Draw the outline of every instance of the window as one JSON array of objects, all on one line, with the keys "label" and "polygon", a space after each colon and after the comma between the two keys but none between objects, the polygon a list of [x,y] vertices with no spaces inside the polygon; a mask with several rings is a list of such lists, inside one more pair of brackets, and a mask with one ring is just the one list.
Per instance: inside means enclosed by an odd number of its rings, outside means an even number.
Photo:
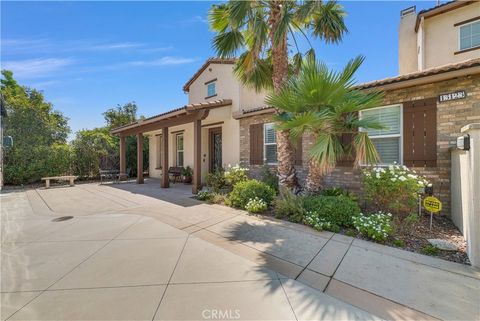
[{"label": "window", "polygon": [[402,128],[402,109],[400,105],[395,105],[393,106],[388,106],[375,108],[362,111],[360,115],[361,118],[368,118],[376,121],[386,127],[383,129],[368,129],[368,134],[372,141],[376,147],[380,157],[380,164],[392,164],[395,162],[401,165],[402,161],[402,142],[401,138]]},{"label": "window", "polygon": [[480,21],[476,21],[471,23],[460,26],[459,31],[460,33],[459,38],[459,42],[460,50],[466,50],[471,48],[480,47]]},{"label": "window", "polygon": [[176,166],[181,167],[183,167],[184,163],[184,138],[183,134],[177,134],[176,137]]},{"label": "window", "polygon": [[212,82],[207,84],[207,97],[211,97],[216,95],[216,83],[214,82]]},{"label": "window", "polygon": [[156,169],[161,169],[162,167],[162,135],[156,135],[157,142],[156,143],[157,146]]},{"label": "window", "polygon": [[269,164],[276,164],[277,162],[277,152],[276,133],[274,127],[274,123],[265,123],[264,126],[264,163]]}]

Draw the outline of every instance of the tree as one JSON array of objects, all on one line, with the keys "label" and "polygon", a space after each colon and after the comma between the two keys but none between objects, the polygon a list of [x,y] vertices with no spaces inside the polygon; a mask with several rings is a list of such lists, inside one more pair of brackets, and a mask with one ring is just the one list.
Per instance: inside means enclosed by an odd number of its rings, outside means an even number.
[{"label": "tree", "polygon": [[2,70],[1,91],[5,101],[5,105],[8,116],[4,118],[5,126],[5,136],[13,136],[14,146],[5,151],[4,166],[5,183],[10,184],[23,184],[37,181],[44,176],[58,175],[70,171],[70,150],[66,140],[70,130],[68,126],[68,119],[58,111],[54,110],[51,103],[46,102],[41,92],[18,84],[11,71]]},{"label": "tree", "polygon": [[[349,62],[341,72],[334,72],[328,69],[326,65],[309,58],[303,63],[299,73],[291,78],[278,92],[270,94],[266,99],[267,103],[271,104],[279,108],[284,112],[276,117],[279,123],[278,127],[282,130],[288,131],[294,140],[304,134],[310,134],[314,140],[314,144],[310,151],[309,171],[307,178],[307,192],[312,193],[318,192],[321,187],[321,178],[333,168],[338,160],[349,155],[354,152],[355,158],[354,165],[376,163],[379,157],[375,147],[367,132],[359,129],[381,129],[382,127],[379,123],[367,118],[361,120],[358,113],[363,110],[378,106],[381,102],[381,93],[377,92],[365,93],[354,88],[354,74],[363,62],[364,58],[360,56]],[[340,139],[343,134],[352,135],[352,142],[348,145],[343,147]]]},{"label": "tree", "polygon": [[[244,83],[258,90],[272,88],[275,93],[279,92],[289,76],[289,62],[288,51],[289,39],[297,47],[297,54],[292,57],[290,71],[297,70],[302,59],[302,55],[299,51],[295,37],[300,34],[308,39],[306,35],[309,31],[313,36],[328,42],[339,42],[347,29],[344,23],[344,12],[342,7],[334,1],[285,1],[281,0],[261,1],[230,1],[224,4],[212,6],[209,17],[211,28],[217,33],[213,41],[213,46],[221,57],[231,57],[242,51],[234,69],[237,76]],[[289,131],[279,130],[277,136],[278,172],[280,185],[294,190],[298,186],[294,164],[295,162],[294,148],[289,136]],[[311,48],[305,55],[314,56],[314,52]]]},{"label": "tree", "polygon": [[103,115],[105,119],[107,127],[111,129],[125,125],[133,122],[137,120],[137,106],[134,102],[130,102],[122,106],[118,104],[115,108],[111,108],[104,112]]}]

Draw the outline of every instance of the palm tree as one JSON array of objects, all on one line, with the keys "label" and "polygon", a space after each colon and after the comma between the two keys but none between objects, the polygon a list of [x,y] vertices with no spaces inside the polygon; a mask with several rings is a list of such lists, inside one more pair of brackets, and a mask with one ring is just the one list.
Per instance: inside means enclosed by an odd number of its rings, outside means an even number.
[{"label": "palm tree", "polygon": [[[313,59],[306,59],[297,75],[292,76],[280,90],[269,95],[266,100],[267,103],[276,106],[284,112],[276,117],[279,123],[278,128],[289,132],[292,140],[304,134],[312,135],[314,143],[309,152],[310,157],[306,188],[308,193],[317,193],[321,187],[321,180],[323,176],[334,168],[337,161],[354,152],[355,157],[354,166],[356,167],[360,164],[372,164],[378,162],[379,156],[373,143],[364,129],[379,129],[383,128],[379,123],[367,118],[360,119],[359,112],[380,105],[382,94],[378,92],[362,92],[354,88],[354,74],[363,62],[364,58],[360,56],[349,62],[341,72],[330,71],[325,64],[318,62]],[[350,134],[352,139],[350,144],[343,147],[340,139],[343,134]]]},{"label": "palm tree", "polygon": [[[224,57],[233,57],[241,52],[234,69],[237,76],[245,84],[258,90],[265,89],[271,89],[278,93],[289,76],[289,72],[297,70],[302,60],[302,54],[298,48],[296,36],[300,35],[305,37],[308,42],[307,32],[327,42],[339,42],[347,29],[344,23],[345,14],[342,7],[334,1],[295,1],[273,0],[236,1],[232,0],[224,4],[213,6],[209,15],[210,27],[217,33],[213,41],[213,46],[219,56]],[[298,186],[294,164],[295,160],[294,149],[288,131],[280,130],[277,134],[277,147],[279,182],[281,186],[294,190]],[[298,51],[289,61],[288,50],[290,40]],[[311,47],[304,55],[314,56],[314,52]]]}]

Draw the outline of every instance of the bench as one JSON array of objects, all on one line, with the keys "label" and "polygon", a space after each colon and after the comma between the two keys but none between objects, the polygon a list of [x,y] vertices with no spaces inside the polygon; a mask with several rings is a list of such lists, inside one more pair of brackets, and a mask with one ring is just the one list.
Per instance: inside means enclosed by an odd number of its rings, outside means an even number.
[{"label": "bench", "polygon": [[45,177],[40,179],[43,180],[47,183],[46,184],[45,188],[50,188],[50,180],[65,181],[69,181],[69,185],[72,186],[74,186],[74,180],[78,178],[77,176],[56,176],[52,177]]},{"label": "bench", "polygon": [[182,173],[183,169],[183,167],[170,167],[168,170],[168,174],[173,177],[173,182],[175,183],[177,179],[177,178],[181,178]]},{"label": "bench", "polygon": [[100,184],[103,184],[104,179],[105,180],[109,180],[116,181],[119,176],[119,170],[100,170],[99,172],[101,181]]}]

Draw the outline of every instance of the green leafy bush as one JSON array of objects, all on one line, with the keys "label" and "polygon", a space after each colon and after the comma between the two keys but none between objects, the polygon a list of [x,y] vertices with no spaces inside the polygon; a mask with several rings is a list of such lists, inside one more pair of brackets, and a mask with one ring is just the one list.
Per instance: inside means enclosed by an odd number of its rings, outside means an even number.
[{"label": "green leafy bush", "polygon": [[196,197],[198,200],[207,201],[211,199],[212,197],[212,193],[207,191],[199,191],[196,195]]},{"label": "green leafy bush", "polygon": [[218,193],[226,190],[228,185],[227,181],[225,177],[225,173],[223,169],[218,169],[215,171],[207,174],[205,178],[205,182],[206,186],[210,188],[212,192]]},{"label": "green leafy bush", "polygon": [[237,183],[242,182],[248,180],[248,178],[247,174],[248,170],[247,168],[243,168],[237,165],[233,167],[230,167],[226,170],[224,174],[226,182],[229,185],[233,188]]},{"label": "green leafy bush", "polygon": [[285,218],[293,222],[302,222],[307,211],[304,208],[304,199],[302,196],[298,196],[294,195],[291,191],[286,189],[282,189],[279,196],[275,201],[274,205],[275,209],[275,214],[277,218]]},{"label": "green leafy bush", "polygon": [[429,245],[425,245],[421,250],[421,253],[426,254],[424,255],[436,256],[440,254],[440,250],[436,247],[430,244],[427,244]]},{"label": "green leafy bush", "polygon": [[279,188],[278,177],[274,171],[268,166],[264,165],[261,170],[261,180],[268,185],[274,189],[277,193],[279,192]]},{"label": "green leafy bush", "polygon": [[304,224],[308,225],[319,231],[326,230],[334,232],[338,232],[341,228],[336,224],[334,224],[329,221],[318,212],[316,211],[310,211],[308,212],[307,212],[303,220]]},{"label": "green leafy bush", "polygon": [[251,213],[259,213],[264,212],[267,208],[267,206],[266,202],[261,199],[257,197],[253,199],[251,199],[249,200],[245,207],[246,210]]},{"label": "green leafy bush", "polygon": [[252,199],[258,198],[264,201],[269,206],[273,200],[275,196],[275,191],[271,187],[264,183],[257,180],[252,179],[238,183],[234,186],[232,191],[229,196],[229,202],[231,206],[240,208],[244,209],[248,202]]},{"label": "green leafy bush", "polygon": [[363,235],[375,241],[384,241],[393,231],[392,222],[391,224],[392,214],[390,213],[380,212],[366,216],[360,213],[358,216],[353,217],[353,224],[356,229]]},{"label": "green leafy bush", "polygon": [[348,227],[352,225],[352,218],[360,213],[360,209],[357,203],[350,198],[345,196],[309,196],[304,198],[304,207],[307,212],[315,212],[327,222],[340,227]]},{"label": "green leafy bush", "polygon": [[416,174],[416,172],[407,168],[406,166],[394,165],[387,167],[374,167],[363,170],[363,179],[365,195],[366,199],[370,201],[375,207],[378,210],[407,215],[413,212],[415,212],[418,200],[418,195],[424,187],[430,184],[426,179]]},{"label": "green leafy bush", "polygon": [[320,193],[320,195],[325,196],[345,196],[350,198],[355,201],[358,199],[357,196],[350,192],[338,187],[334,187],[334,188],[323,189]]}]

